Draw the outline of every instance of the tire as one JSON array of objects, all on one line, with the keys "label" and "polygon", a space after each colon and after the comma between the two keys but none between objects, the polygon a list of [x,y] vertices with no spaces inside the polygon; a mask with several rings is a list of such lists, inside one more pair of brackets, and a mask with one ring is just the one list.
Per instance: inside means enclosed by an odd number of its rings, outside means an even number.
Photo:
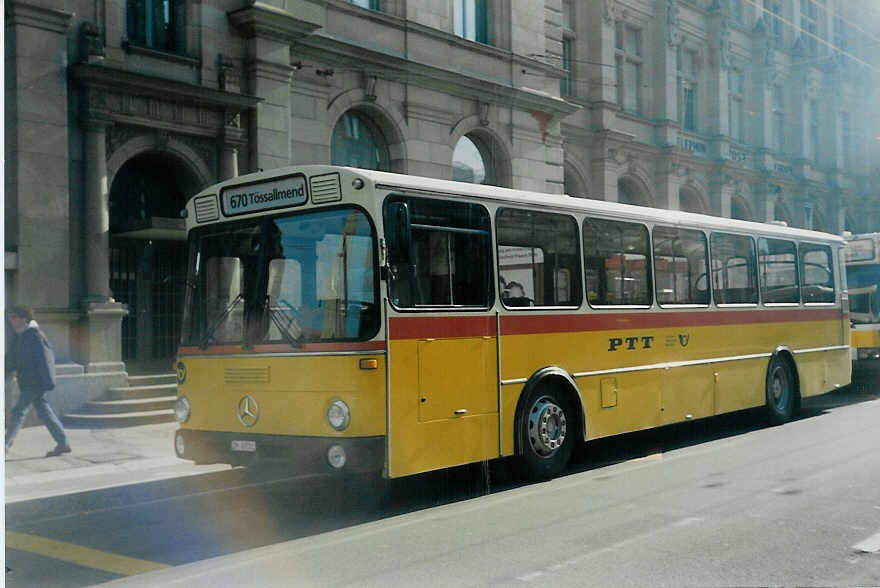
[{"label": "tire", "polygon": [[795,411],[798,396],[796,380],[790,362],[779,356],[773,356],[769,364],[766,379],[766,412],[770,424],[775,425],[783,424],[791,419]]},{"label": "tire", "polygon": [[524,476],[533,480],[549,479],[561,473],[571,457],[578,428],[575,419],[575,411],[568,396],[551,387],[539,386],[530,392],[524,402],[518,422],[521,455],[520,460]]}]

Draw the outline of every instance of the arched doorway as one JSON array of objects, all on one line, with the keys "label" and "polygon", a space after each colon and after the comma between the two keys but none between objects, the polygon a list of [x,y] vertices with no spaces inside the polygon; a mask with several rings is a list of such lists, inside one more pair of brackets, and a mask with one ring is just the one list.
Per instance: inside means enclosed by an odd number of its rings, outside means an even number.
[{"label": "arched doorway", "polygon": [[175,157],[159,152],[149,152],[134,157],[123,164],[113,179],[109,197],[110,233],[110,288],[115,299],[129,306],[129,315],[122,321],[122,358],[130,372],[149,371],[158,367],[167,369],[176,352],[179,338],[185,285],[186,257],[185,229],[180,213],[188,198],[198,190],[197,181],[188,168]]}]

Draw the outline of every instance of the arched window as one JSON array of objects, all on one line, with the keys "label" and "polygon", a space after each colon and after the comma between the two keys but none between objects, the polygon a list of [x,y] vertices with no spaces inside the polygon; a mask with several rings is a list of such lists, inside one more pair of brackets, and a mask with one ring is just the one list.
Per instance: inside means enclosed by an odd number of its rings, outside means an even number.
[{"label": "arched window", "polygon": [[740,197],[734,197],[731,201],[731,218],[745,220],[754,220],[749,210],[747,203]]},{"label": "arched window", "polygon": [[788,226],[794,226],[792,219],[792,215],[786,206],[781,200],[777,199],[774,204],[774,220],[786,222]]},{"label": "arched window", "polygon": [[650,206],[650,202],[638,185],[630,179],[622,179],[618,181],[618,202],[628,204],[643,206]]},{"label": "arched window", "polygon": [[705,213],[705,209],[699,195],[691,189],[683,188],[679,192],[679,207],[681,211],[704,214]]},{"label": "arched window", "polygon": [[464,135],[458,141],[452,154],[453,180],[472,183],[497,185],[497,176],[495,168],[495,160],[491,149],[487,147],[484,141],[472,135]]},{"label": "arched window", "polygon": [[391,171],[388,144],[378,127],[367,118],[356,112],[347,112],[337,122],[333,132],[331,146],[331,164],[383,171]]}]

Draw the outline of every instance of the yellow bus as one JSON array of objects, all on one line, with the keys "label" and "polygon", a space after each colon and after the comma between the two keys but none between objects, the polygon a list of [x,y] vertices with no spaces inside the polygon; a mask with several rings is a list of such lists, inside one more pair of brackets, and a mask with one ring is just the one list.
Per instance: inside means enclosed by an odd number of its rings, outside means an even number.
[{"label": "yellow bus", "polygon": [[846,271],[850,305],[852,360],[859,361],[880,359],[880,290],[880,233],[846,235]]},{"label": "yellow bus", "polygon": [[197,194],[185,207],[189,244],[188,291],[179,352],[176,451],[180,457],[202,463],[252,464],[278,459],[302,471],[382,472],[387,479],[514,455],[530,478],[547,478],[561,472],[578,442],[761,406],[774,424],[790,419],[803,399],[850,383],[849,324],[841,237],[770,225],[606,202],[333,166],[305,166],[280,169],[230,179]]}]

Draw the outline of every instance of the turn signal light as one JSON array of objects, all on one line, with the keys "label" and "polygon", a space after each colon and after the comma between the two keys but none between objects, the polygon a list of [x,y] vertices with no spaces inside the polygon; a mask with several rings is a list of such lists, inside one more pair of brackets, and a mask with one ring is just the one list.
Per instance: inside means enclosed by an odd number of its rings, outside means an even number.
[{"label": "turn signal light", "polygon": [[359,364],[360,369],[367,370],[374,370],[378,368],[378,360],[374,358],[370,358],[366,359],[360,359]]}]

